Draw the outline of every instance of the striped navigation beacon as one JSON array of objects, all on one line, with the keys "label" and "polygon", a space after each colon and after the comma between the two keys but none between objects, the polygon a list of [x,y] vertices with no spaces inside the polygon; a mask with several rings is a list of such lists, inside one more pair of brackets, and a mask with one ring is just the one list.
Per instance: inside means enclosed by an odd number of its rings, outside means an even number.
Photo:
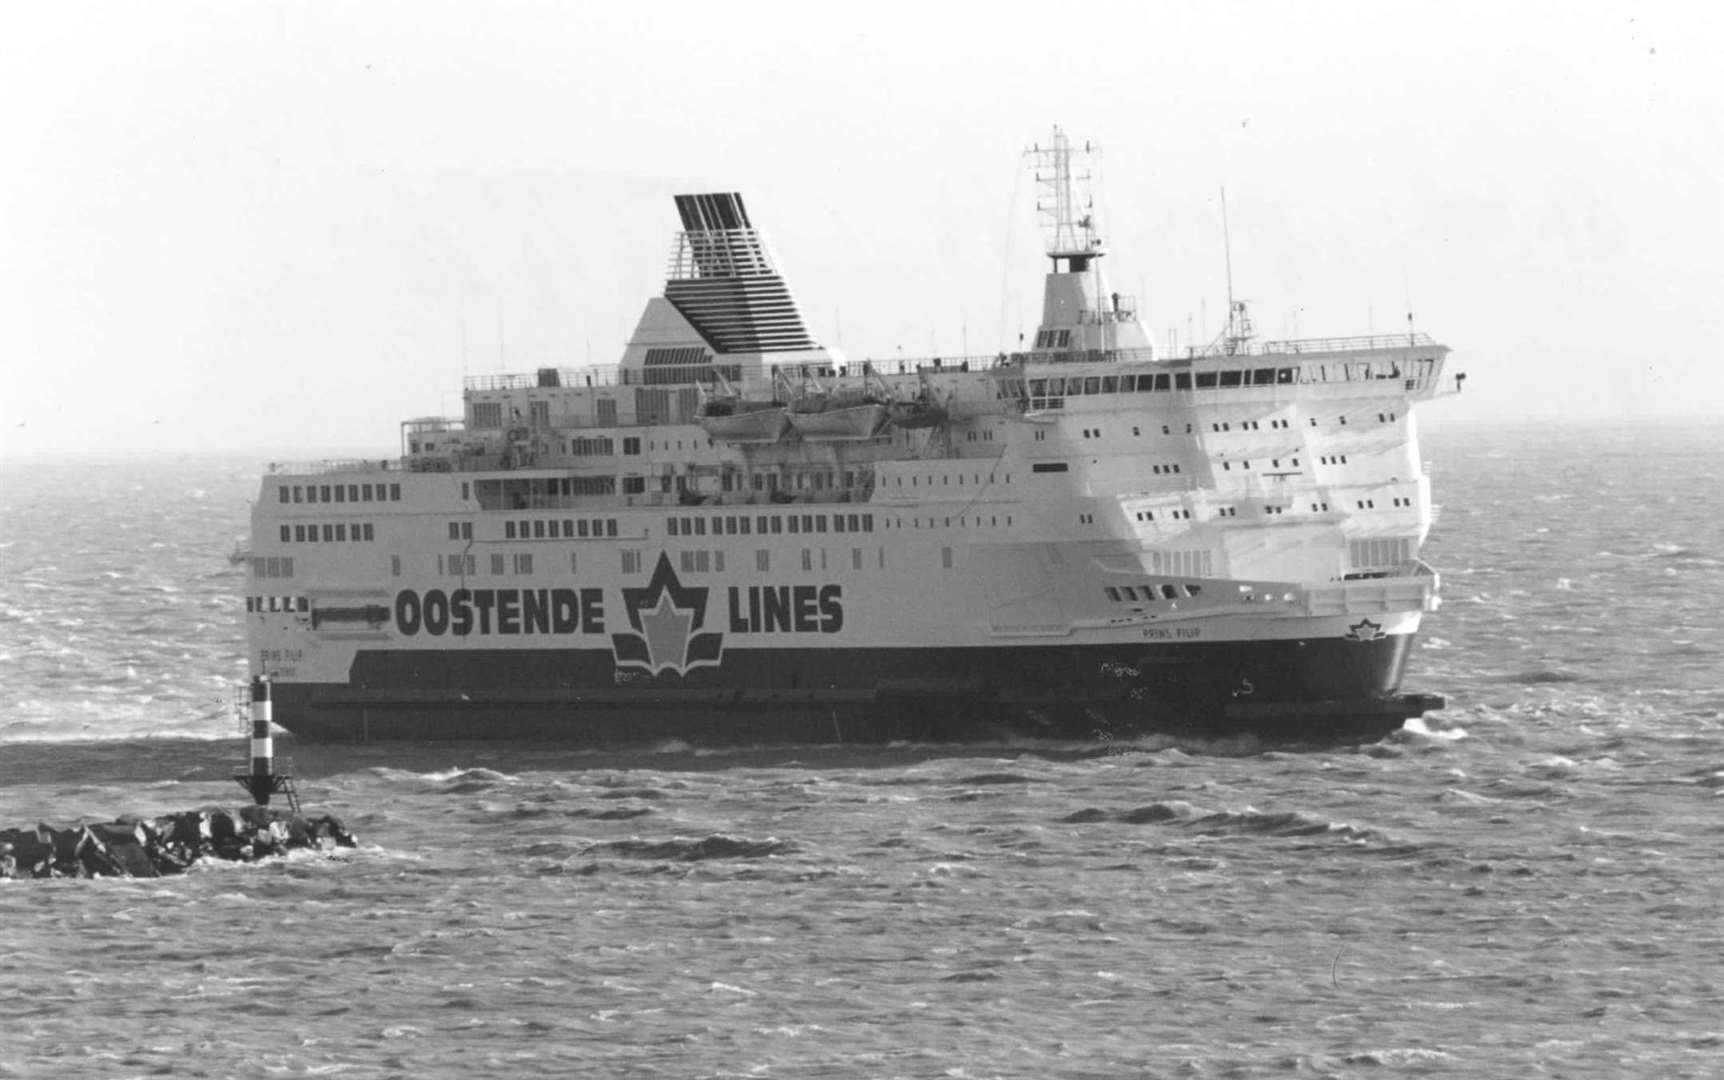
[{"label": "striped navigation beacon", "polygon": [[273,752],[271,687],[273,682],[269,676],[260,675],[253,678],[249,687],[249,725],[250,749],[248,766],[235,772],[235,780],[250,793],[257,806],[268,806],[272,795],[285,793],[290,809],[295,813],[299,812],[299,802],[291,771],[291,762],[283,761],[282,771],[277,771]]}]

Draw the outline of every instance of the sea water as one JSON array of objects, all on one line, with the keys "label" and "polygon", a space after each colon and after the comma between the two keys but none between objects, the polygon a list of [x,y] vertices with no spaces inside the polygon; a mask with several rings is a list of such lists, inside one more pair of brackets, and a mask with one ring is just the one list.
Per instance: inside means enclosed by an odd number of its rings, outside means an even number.
[{"label": "sea water", "polygon": [[[358,850],[250,865],[211,864],[169,879],[0,882],[0,1076],[701,1077],[1724,1076],[1724,688],[1724,503],[1716,479],[1724,442],[1716,423],[1436,425],[1423,439],[1442,511],[1424,555],[1443,575],[1445,605],[1427,620],[1405,688],[1447,694],[1450,706],[1371,746],[1298,752],[1229,744],[927,746],[595,753],[550,746],[305,745],[285,736],[308,807],[340,814],[361,837]],[[226,558],[242,539],[261,464],[248,458],[146,456],[26,460],[0,464],[0,826],[67,823],[241,801],[228,775],[243,751],[229,714],[230,687],[244,677],[243,572]]]}]

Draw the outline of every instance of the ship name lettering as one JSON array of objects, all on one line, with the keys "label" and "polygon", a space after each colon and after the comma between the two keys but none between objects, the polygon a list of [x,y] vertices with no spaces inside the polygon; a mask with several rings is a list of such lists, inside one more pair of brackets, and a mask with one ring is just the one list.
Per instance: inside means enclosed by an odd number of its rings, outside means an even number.
[{"label": "ship name lettering", "polygon": [[477,633],[481,635],[540,635],[597,634],[605,632],[602,588],[567,589],[458,589],[447,592],[435,588],[420,594],[410,589],[398,591],[394,607],[395,623],[402,636],[413,636],[423,632],[434,637],[449,634],[462,637]]},{"label": "ship name lettering", "polygon": [[728,587],[729,631],[736,634],[782,633],[839,633],[843,626],[842,588],[835,583],[821,586],[799,585]]}]

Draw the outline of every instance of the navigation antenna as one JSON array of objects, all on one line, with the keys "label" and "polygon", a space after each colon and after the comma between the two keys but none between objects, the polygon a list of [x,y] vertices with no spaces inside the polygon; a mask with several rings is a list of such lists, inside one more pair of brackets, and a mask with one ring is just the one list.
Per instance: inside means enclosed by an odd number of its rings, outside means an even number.
[{"label": "navigation antenna", "polygon": [[1039,189],[1035,206],[1049,235],[1047,254],[1054,262],[1054,271],[1060,272],[1059,260],[1067,260],[1069,272],[1080,273],[1088,269],[1091,259],[1105,254],[1105,248],[1096,230],[1093,212],[1093,200],[1088,187],[1093,178],[1088,162],[1089,155],[1099,152],[1099,147],[1086,140],[1081,150],[1075,150],[1061,128],[1055,125],[1049,147],[1034,145],[1024,155],[1032,159],[1032,170]]},{"label": "navigation antenna", "polygon": [[1243,344],[1249,341],[1255,334],[1247,309],[1247,302],[1234,297],[1231,270],[1230,234],[1225,189],[1222,185],[1220,194],[1224,233],[1224,252],[1228,308],[1227,325],[1224,337],[1224,350],[1227,355],[1235,355]]}]

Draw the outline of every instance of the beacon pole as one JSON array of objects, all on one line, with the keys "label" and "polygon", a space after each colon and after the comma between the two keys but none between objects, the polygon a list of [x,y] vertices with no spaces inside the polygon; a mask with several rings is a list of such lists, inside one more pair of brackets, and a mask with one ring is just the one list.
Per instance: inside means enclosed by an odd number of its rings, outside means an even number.
[{"label": "beacon pole", "polygon": [[267,807],[273,794],[286,791],[291,803],[296,801],[290,775],[276,772],[273,753],[271,688],[272,680],[266,675],[253,676],[251,684],[249,767],[235,774],[235,780],[251,794],[256,805]]}]

